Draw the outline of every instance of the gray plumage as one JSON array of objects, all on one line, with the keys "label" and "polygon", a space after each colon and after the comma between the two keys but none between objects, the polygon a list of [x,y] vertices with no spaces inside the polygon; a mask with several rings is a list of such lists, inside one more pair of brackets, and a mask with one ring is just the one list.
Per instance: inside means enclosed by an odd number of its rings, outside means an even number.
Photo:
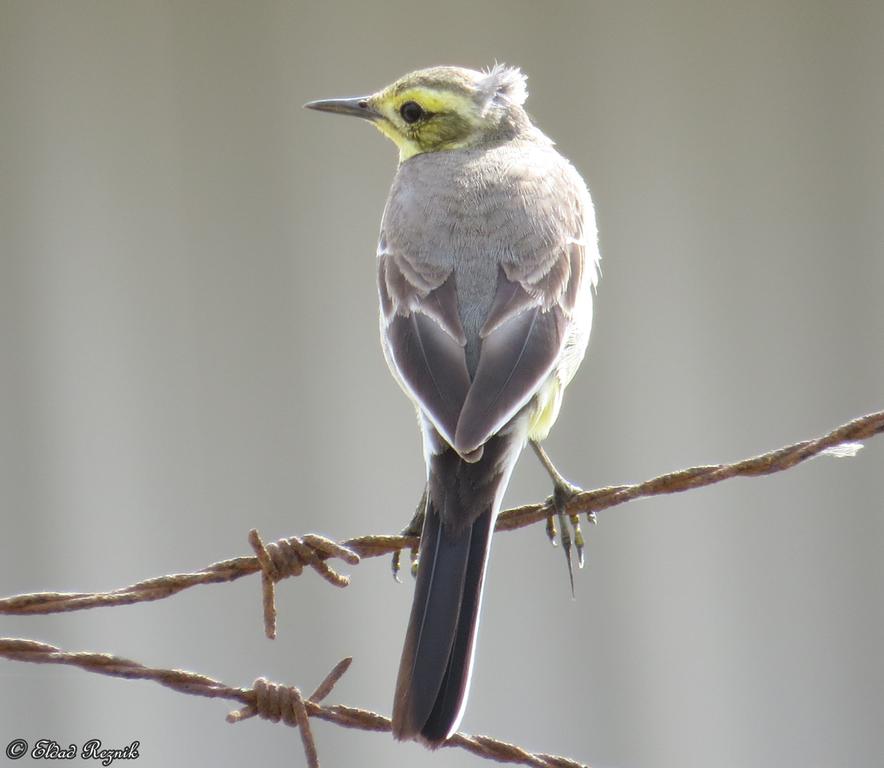
[{"label": "gray plumage", "polygon": [[[592,304],[587,285],[595,280],[595,257],[590,261],[584,281],[585,251],[595,252],[595,229],[588,194],[581,177],[538,130],[528,124],[518,136],[492,146],[415,155],[400,165],[385,209],[378,251],[383,338],[391,369],[437,430],[461,453],[471,453],[525,405],[559,360],[566,342],[580,358],[589,335],[571,319],[579,300]],[[413,353],[407,343],[421,341],[439,355],[428,360]],[[442,381],[453,381],[451,388],[436,386]],[[400,326],[415,327],[407,336]]]},{"label": "gray plumage", "polygon": [[497,66],[486,73],[444,66],[412,73],[371,97],[313,102],[308,107],[367,118],[400,146],[400,161],[383,216],[377,254],[381,339],[388,367],[417,409],[427,467],[427,498],[415,592],[397,682],[392,719],[394,736],[438,746],[457,728],[466,705],[491,534],[511,472],[527,440],[543,440],[557,415],[563,393],[584,355],[591,325],[592,291],[599,273],[595,223],[590,197],[582,178],[533,124],[521,106],[527,96],[524,76],[515,68]]}]

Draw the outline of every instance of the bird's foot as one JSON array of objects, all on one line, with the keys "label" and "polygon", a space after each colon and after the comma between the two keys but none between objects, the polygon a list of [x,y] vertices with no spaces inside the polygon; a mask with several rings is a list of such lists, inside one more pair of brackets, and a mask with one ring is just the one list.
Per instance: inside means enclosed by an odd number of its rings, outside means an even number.
[{"label": "bird's foot", "polygon": [[[585,544],[578,513],[567,513],[567,506],[573,497],[582,492],[582,489],[566,480],[556,468],[538,442],[532,440],[531,444],[554,484],[554,492],[547,502],[552,509],[547,518],[546,533],[554,547],[560,539],[567,564],[572,596],[574,595],[574,585],[572,555],[572,543],[576,552],[578,567],[582,568],[584,564],[584,548]],[[597,521],[593,513],[589,512],[586,518],[593,524]],[[556,523],[558,519],[558,531]]]},{"label": "bird's foot", "polygon": [[[582,531],[578,513],[567,513],[567,505],[573,497],[582,492],[581,488],[570,483],[562,478],[560,482],[555,482],[554,491],[547,503],[554,509],[547,517],[546,533],[554,547],[560,540],[567,565],[572,596],[575,592],[572,559],[572,544],[575,551],[578,568],[583,568],[585,560],[584,555],[585,540]],[[590,512],[587,517],[591,523],[595,524],[595,515]]]},{"label": "bird's foot", "polygon": [[[421,498],[409,523],[401,532],[400,536],[411,537],[415,536],[419,538],[422,532],[426,511],[427,492],[425,488]],[[401,568],[401,550],[397,550],[393,553],[391,567],[394,580],[401,583],[399,575]],[[416,547],[411,549],[411,564],[410,569],[412,576],[416,576],[418,564],[418,548]]]}]

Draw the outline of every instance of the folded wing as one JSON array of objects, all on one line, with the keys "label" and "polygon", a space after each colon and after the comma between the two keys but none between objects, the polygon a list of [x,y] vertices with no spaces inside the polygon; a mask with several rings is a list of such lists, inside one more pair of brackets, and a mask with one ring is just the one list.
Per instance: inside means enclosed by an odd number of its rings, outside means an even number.
[{"label": "folded wing", "polygon": [[554,369],[566,340],[569,320],[581,276],[584,247],[573,240],[536,255],[533,259],[501,264],[495,295],[480,333],[481,345],[478,364],[471,381],[465,354],[466,339],[458,308],[458,295],[454,272],[419,273],[411,262],[390,252],[379,253],[379,282],[383,319],[383,336],[394,368],[411,396],[447,442],[464,456],[478,449],[528,403]]}]

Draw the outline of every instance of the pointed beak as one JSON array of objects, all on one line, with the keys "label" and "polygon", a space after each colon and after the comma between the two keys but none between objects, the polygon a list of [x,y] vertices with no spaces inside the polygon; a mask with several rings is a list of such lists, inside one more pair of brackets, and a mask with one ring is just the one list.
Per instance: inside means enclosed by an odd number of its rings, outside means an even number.
[{"label": "pointed beak", "polygon": [[370,104],[369,97],[357,97],[353,98],[320,100],[307,102],[303,107],[309,109],[359,117],[370,120],[377,120],[381,115]]}]

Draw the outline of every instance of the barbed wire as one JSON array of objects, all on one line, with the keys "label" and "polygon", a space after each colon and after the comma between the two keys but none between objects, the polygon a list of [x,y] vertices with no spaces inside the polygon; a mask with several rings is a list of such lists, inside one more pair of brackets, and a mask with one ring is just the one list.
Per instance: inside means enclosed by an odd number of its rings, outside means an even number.
[{"label": "barbed wire", "polygon": [[[281,580],[310,569],[335,586],[345,587],[350,581],[326,562],[335,558],[355,566],[363,558],[399,553],[406,548],[415,551],[420,539],[408,534],[359,536],[339,543],[315,534],[295,536],[265,544],[256,530],[250,531],[249,540],[255,555],[216,562],[197,572],[174,574],[146,580],[110,592],[92,593],[41,592],[0,598],[0,614],[15,615],[46,614],[159,600],[196,585],[227,582],[258,572],[262,575],[265,633],[275,638],[276,616],[274,586]],[[182,693],[235,700],[244,706],[228,715],[230,723],[257,716],[299,728],[309,768],[319,767],[317,752],[308,719],[315,717],[344,727],[390,732],[390,718],[367,710],[321,703],[350,665],[349,658],[340,662],[306,700],[298,689],[258,678],[250,689],[235,688],[203,675],[180,670],[156,669],[107,653],[67,652],[50,645],[27,639],[0,638],[0,655],[10,660],[73,665],[92,672],[132,679],[148,679]],[[581,513],[594,519],[594,513],[638,498],[680,492],[740,476],[751,477],[781,472],[818,455],[852,456],[863,446],[856,442],[884,432],[884,410],[857,418],[816,439],[806,440],[736,463],[699,466],[669,473],[638,484],[613,486],[577,493],[567,502],[566,511],[575,523]],[[443,746],[463,748],[481,757],[540,768],[580,768],[582,764],[561,756],[529,752],[515,745],[484,736],[473,736],[456,733]],[[499,516],[495,531],[515,530],[546,519],[548,525],[555,511],[551,501],[508,509]]]},{"label": "barbed wire", "polygon": [[[236,723],[255,716],[299,728],[308,768],[319,768],[318,752],[308,719],[317,718],[343,727],[369,731],[388,732],[392,729],[389,718],[371,711],[343,705],[325,705],[321,703],[350,666],[352,659],[346,658],[338,662],[311,694],[305,698],[297,687],[277,684],[259,677],[250,688],[233,687],[207,676],[187,671],[148,667],[132,660],[105,653],[83,652],[69,652],[42,642],[16,638],[0,638],[0,656],[16,661],[70,665],[92,672],[120,678],[150,680],[180,693],[237,701],[242,707],[227,714],[227,722]],[[584,764],[565,757],[541,753],[532,753],[517,746],[491,737],[456,733],[441,746],[464,749],[480,757],[537,768],[589,768]]]},{"label": "barbed wire", "polygon": [[[196,572],[172,574],[149,579],[108,592],[83,593],[47,592],[23,594],[0,599],[0,614],[13,615],[45,614],[129,604],[162,599],[197,585],[229,582],[258,572],[262,573],[265,630],[269,637],[275,637],[274,584],[286,578],[299,575],[308,567],[334,586],[343,587],[350,581],[326,562],[335,558],[355,566],[362,559],[398,553],[405,549],[416,550],[420,538],[404,534],[358,536],[339,543],[315,534],[288,537],[265,545],[255,529],[248,536],[256,555],[233,558],[214,563]],[[853,420],[818,438],[803,441],[735,463],[698,466],[662,475],[638,484],[605,487],[578,493],[567,502],[566,510],[570,516],[589,515],[643,497],[676,493],[741,476],[758,476],[783,471],[817,455],[828,453],[835,456],[853,455],[861,446],[854,441],[869,438],[884,431],[884,411],[878,411]],[[554,514],[554,506],[548,501],[508,509],[499,515],[495,531],[511,531],[548,519]]]}]

